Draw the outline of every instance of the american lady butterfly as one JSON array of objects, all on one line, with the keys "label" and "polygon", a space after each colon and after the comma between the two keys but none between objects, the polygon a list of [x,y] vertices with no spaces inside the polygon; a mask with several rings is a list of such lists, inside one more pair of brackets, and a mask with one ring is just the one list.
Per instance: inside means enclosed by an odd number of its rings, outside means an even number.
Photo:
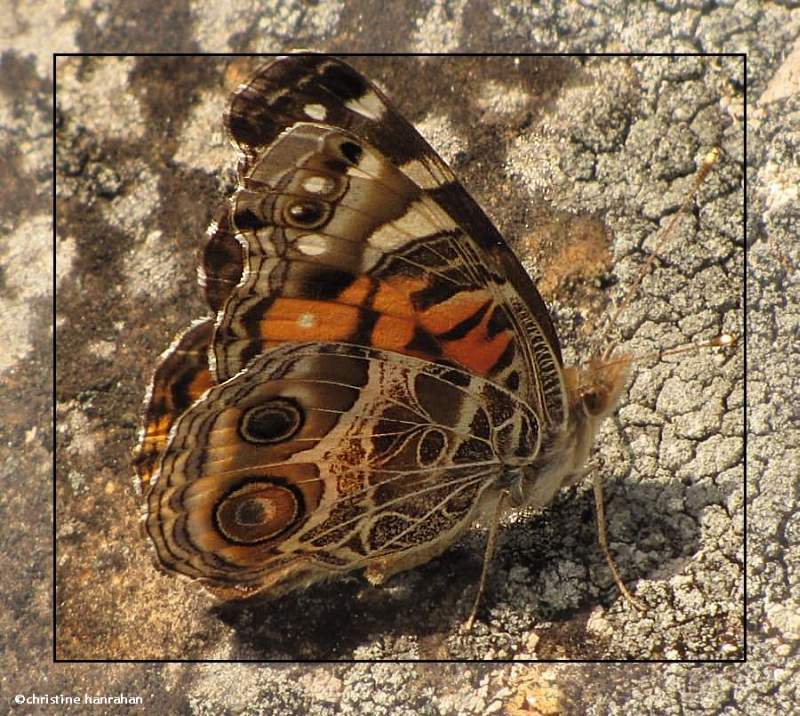
[{"label": "american lady butterfly", "polygon": [[275,595],[361,567],[373,584],[437,557],[481,517],[495,522],[508,509],[546,506],[563,487],[580,477],[599,425],[615,406],[626,377],[629,360],[600,358],[580,367],[564,366],[556,332],[545,304],[518,259],[448,167],[377,88],[347,64],[326,56],[294,55],[268,63],[233,94],[224,122],[240,157],[238,190],[217,212],[203,256],[202,277],[211,314],[191,325],[162,357],[149,390],[136,470],[147,500],[144,524],[163,568],[199,580],[225,599],[260,592]]}]

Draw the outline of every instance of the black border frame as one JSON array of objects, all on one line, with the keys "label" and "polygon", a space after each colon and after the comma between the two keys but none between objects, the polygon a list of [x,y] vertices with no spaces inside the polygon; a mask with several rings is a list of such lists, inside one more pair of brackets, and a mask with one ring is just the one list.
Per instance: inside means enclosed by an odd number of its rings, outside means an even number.
[{"label": "black border frame", "polygon": [[108,52],[54,52],[52,56],[52,288],[53,295],[52,312],[53,329],[52,436],[53,455],[52,474],[52,553],[51,618],[53,663],[195,663],[206,664],[225,663],[248,664],[328,664],[343,665],[357,663],[525,664],[531,663],[586,664],[713,664],[732,665],[747,662],[749,653],[747,621],[748,605],[747,583],[748,561],[748,474],[748,422],[747,417],[748,395],[748,305],[748,176],[748,135],[747,98],[749,81],[746,52],[614,53],[567,53],[483,52],[429,53],[399,52],[321,53],[342,57],[436,57],[445,55],[449,57],[670,57],[737,57],[742,59],[744,83],[742,90],[743,104],[743,250],[744,256],[742,290],[743,403],[742,408],[743,432],[743,568],[742,657],[733,659],[672,660],[668,659],[500,659],[493,660],[435,659],[312,659],[306,660],[272,659],[69,659],[57,658],[57,594],[56,589],[57,557],[57,496],[56,455],[57,437],[56,392],[58,367],[56,318],[57,310],[56,270],[57,222],[57,128],[56,124],[58,59],[62,57],[274,57],[289,53],[192,53],[186,52],[164,53]]}]

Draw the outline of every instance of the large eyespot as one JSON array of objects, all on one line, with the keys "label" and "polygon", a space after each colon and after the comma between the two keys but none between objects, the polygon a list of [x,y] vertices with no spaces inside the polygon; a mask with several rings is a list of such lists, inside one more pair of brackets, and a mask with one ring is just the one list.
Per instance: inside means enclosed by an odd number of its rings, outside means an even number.
[{"label": "large eyespot", "polygon": [[309,198],[293,200],[287,205],[284,211],[284,218],[286,223],[290,226],[303,229],[310,229],[320,227],[328,220],[330,213],[330,205],[324,202],[314,199]]},{"label": "large eyespot", "polygon": [[242,439],[249,443],[256,444],[272,444],[286,441],[293,437],[303,425],[303,414],[299,404],[289,399],[277,398],[260,405],[255,406],[245,411],[240,421],[239,430]]},{"label": "large eyespot", "polygon": [[214,513],[218,530],[230,542],[250,545],[272,539],[289,529],[295,524],[303,511],[302,496],[296,489],[267,479],[257,479],[240,486],[223,497],[218,504]]}]

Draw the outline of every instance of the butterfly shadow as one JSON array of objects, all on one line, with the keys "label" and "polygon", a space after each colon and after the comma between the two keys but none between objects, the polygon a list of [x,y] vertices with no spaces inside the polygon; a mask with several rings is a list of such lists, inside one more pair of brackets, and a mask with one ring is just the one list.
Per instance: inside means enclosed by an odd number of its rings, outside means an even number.
[{"label": "butterfly shadow", "polygon": [[390,660],[418,659],[417,652],[404,651],[402,645],[404,638],[427,641],[436,640],[436,635],[457,632],[466,617],[464,595],[473,595],[481,570],[480,558],[462,544],[454,547],[441,557],[406,573],[395,576],[379,587],[370,585],[361,573],[354,573],[273,599],[256,596],[246,600],[225,603],[212,607],[211,614],[233,629],[238,643],[234,650],[238,659],[271,661]]},{"label": "butterfly shadow", "polygon": [[[520,515],[513,523],[502,525],[473,635],[462,629],[476,593],[483,561],[485,533],[477,529],[435,560],[374,587],[358,572],[271,600],[257,597],[213,607],[212,614],[233,629],[238,644],[233,648],[237,659],[275,661],[381,660],[427,659],[460,660],[484,659],[486,648],[480,637],[489,621],[493,630],[509,629],[502,637],[507,643],[524,642],[532,629],[547,622],[551,630],[582,635],[590,613],[598,606],[609,608],[621,599],[597,543],[591,487],[583,486],[562,492],[547,510],[535,515]],[[615,478],[605,486],[610,545],[624,580],[635,593],[638,579],[667,579],[682,569],[700,547],[700,514],[693,507],[719,498],[701,489],[684,489],[684,509],[673,508],[682,489]],[[576,658],[597,658],[599,653],[579,637],[575,639]],[[548,652],[539,648],[536,655],[542,659]]]},{"label": "butterfly shadow", "polygon": [[[543,513],[522,517],[502,530],[493,570],[492,580],[506,599],[531,610],[540,619],[563,619],[583,610],[599,606],[608,607],[621,598],[598,544],[593,494],[590,485],[564,491]],[[635,590],[636,580],[665,575],[665,566],[671,562],[678,571],[678,562],[690,559],[700,548],[699,516],[694,517],[683,511],[653,510],[653,505],[665,503],[664,486],[641,484],[626,484],[624,480],[613,480],[605,486],[608,539],[612,554],[625,582]]]}]

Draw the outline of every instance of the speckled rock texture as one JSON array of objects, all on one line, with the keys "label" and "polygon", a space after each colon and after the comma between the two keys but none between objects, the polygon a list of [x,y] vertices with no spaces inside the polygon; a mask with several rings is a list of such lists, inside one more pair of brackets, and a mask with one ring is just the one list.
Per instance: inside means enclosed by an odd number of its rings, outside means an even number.
[{"label": "speckled rock texture", "polygon": [[[398,4],[379,9],[367,3],[252,2],[230,11],[190,2],[136,5],[93,2],[65,5],[44,1],[15,5],[5,16],[0,95],[3,345],[0,361],[5,534],[0,551],[3,566],[4,698],[21,713],[48,713],[61,707],[34,703],[31,696],[139,696],[150,709],[188,713],[783,713],[794,703],[800,616],[797,582],[797,324],[798,116],[798,9],[744,2],[697,7],[608,4],[595,11],[577,3],[505,3],[498,11],[473,1]],[[351,58],[355,66],[380,84],[452,167],[519,253],[551,307],[568,363],[586,359],[611,301],[623,296],[690,187],[697,164],[713,145],[723,154],[637,294],[607,336],[639,355],[743,327],[745,246],[749,329],[747,348],[642,361],[614,419],[603,430],[594,462],[606,481],[610,541],[626,581],[649,608],[641,615],[620,599],[596,546],[589,487],[567,490],[544,513],[519,515],[504,525],[474,632],[461,630],[480,572],[485,531],[480,526],[442,557],[374,589],[357,574],[270,602],[220,606],[201,589],[158,572],[138,525],[140,503],[131,486],[130,457],[149,371],[176,331],[204,311],[195,279],[196,254],[214,206],[232,189],[235,156],[222,137],[220,119],[227,93],[258,60],[222,57],[61,57],[53,64],[52,51],[271,52],[296,47],[353,52],[389,48],[413,52],[470,50],[747,52],[747,74],[741,57]],[[747,664],[629,663],[373,663],[402,660],[601,660],[740,661]],[[286,660],[286,664],[62,664],[60,660]],[[56,258],[51,260],[52,129],[55,133]],[[742,441],[744,359],[749,367],[747,458]],[[56,559],[53,555],[51,467],[55,448]],[[747,482],[747,563],[744,548],[744,478]],[[120,713],[119,704],[93,705],[94,713]],[[366,663],[314,664],[296,662],[355,659]],[[51,358],[54,283],[56,357]],[[742,229],[745,186],[749,225]],[[51,82],[58,91],[53,118]]]}]

